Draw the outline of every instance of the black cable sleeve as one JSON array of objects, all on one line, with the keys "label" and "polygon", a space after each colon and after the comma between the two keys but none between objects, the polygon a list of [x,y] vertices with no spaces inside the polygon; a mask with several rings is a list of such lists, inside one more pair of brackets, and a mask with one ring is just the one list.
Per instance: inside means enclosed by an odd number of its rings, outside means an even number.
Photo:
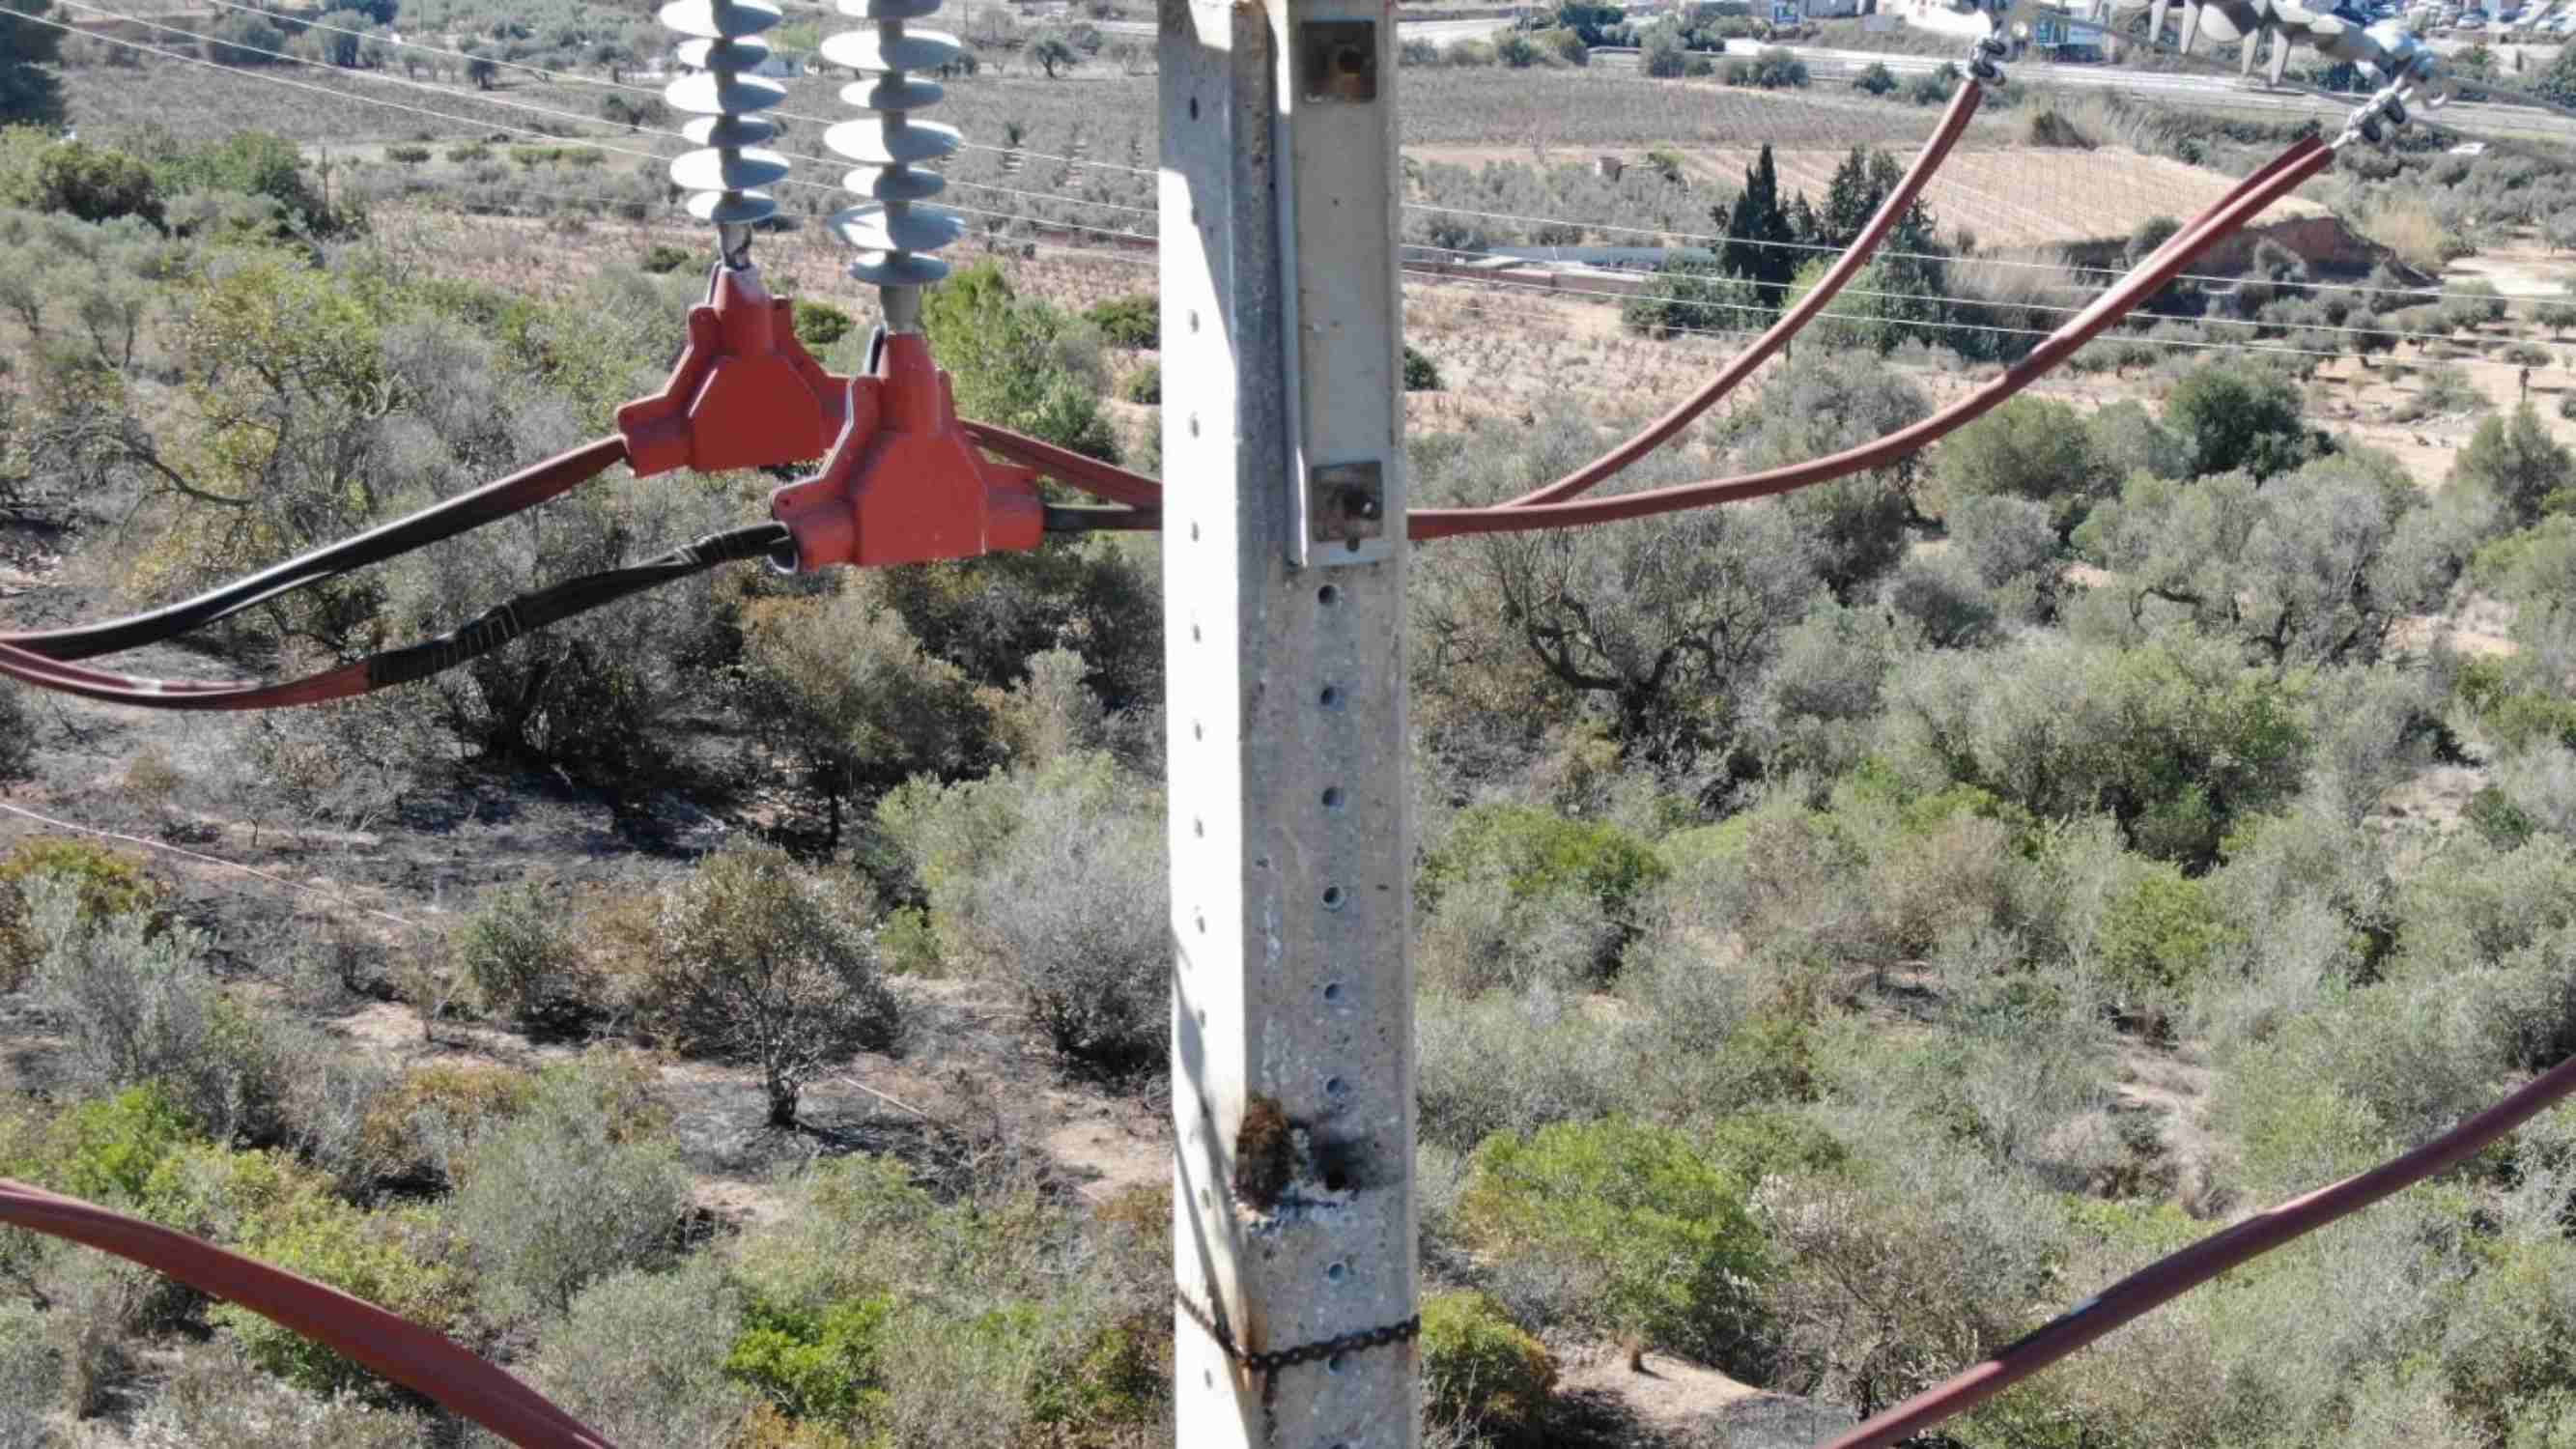
[{"label": "black cable sleeve", "polygon": [[731,563],[763,557],[792,541],[784,525],[767,523],[706,536],[644,563],[571,579],[500,604],[446,634],[362,660],[368,691],[427,678],[494,651],[521,636],[644,591]]},{"label": "black cable sleeve", "polygon": [[0,633],[0,643],[67,663],[137,648],[191,632],[283,595],[455,536],[522,511],[592,478],[625,458],[623,438],[611,436],[349,539],[325,547],[178,603],[120,619],[27,634]]}]

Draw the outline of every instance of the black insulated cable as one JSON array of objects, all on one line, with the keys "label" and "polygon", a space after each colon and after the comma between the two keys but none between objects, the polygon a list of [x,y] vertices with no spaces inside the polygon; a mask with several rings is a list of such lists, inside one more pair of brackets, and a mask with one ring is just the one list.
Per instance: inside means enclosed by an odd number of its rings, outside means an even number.
[{"label": "black insulated cable", "polygon": [[325,547],[178,603],[120,619],[26,634],[0,633],[0,643],[59,661],[82,660],[162,642],[222,620],[275,598],[453,537],[524,510],[573,488],[626,460],[623,438],[610,436],[352,538]]}]

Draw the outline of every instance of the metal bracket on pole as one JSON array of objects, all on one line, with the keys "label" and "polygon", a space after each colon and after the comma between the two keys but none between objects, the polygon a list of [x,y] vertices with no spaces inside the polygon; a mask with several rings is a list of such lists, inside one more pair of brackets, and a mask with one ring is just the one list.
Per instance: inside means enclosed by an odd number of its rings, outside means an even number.
[{"label": "metal bracket on pole", "polygon": [[1418,1436],[1413,1138],[1410,810],[1405,729],[1403,467],[1395,224],[1392,30],[1380,0],[1164,0],[1161,6],[1163,415],[1169,491],[1164,514],[1174,1021],[1176,1375],[1178,1442],[1190,1449],[1412,1449]]}]

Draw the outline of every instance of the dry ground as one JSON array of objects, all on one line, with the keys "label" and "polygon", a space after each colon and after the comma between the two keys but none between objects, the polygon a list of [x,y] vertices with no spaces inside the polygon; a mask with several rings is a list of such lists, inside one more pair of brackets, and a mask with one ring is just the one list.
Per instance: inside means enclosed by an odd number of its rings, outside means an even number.
[{"label": "dry ground", "polygon": [[[1945,231],[1962,226],[1975,233],[1982,247],[2012,250],[2128,236],[2153,216],[2187,217],[2214,201],[2233,184],[2233,178],[2176,160],[2107,147],[2089,152],[1996,147],[1955,151],[1926,188],[1925,201]],[[1804,192],[1813,202],[1826,195],[1833,172],[1846,159],[1848,148],[1774,149],[1774,158],[1784,193]],[[1730,195],[1758,156],[1758,147],[1724,146],[1677,149],[1689,180]],[[1529,148],[1504,145],[1408,145],[1409,157],[1467,166],[1529,163]],[[2294,195],[2265,214],[2268,220],[2324,214],[2326,208]],[[1642,144],[1606,152],[1638,165],[1652,146]]]}]

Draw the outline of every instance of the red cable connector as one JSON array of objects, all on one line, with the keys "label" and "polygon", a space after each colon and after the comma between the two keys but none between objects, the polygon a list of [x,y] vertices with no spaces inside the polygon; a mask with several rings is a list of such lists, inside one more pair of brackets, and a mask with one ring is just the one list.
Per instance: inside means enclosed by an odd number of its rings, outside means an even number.
[{"label": "red cable connector", "polygon": [[846,421],[819,474],[773,492],[770,514],[794,535],[797,571],[810,572],[837,565],[871,566],[974,557],[993,552],[1033,550],[1043,539],[1044,511],[1034,471],[989,459],[973,445],[956,414],[949,376],[937,368],[922,335],[897,332],[883,337],[876,375],[855,377],[848,386]]},{"label": "red cable connector", "polygon": [[640,478],[685,467],[702,472],[798,463],[825,456],[844,421],[845,382],[825,371],[796,338],[791,302],[766,294],[754,269],[718,266],[707,304],[692,309],[688,319],[688,342],[663,393],[628,403],[616,415],[634,473]]}]

